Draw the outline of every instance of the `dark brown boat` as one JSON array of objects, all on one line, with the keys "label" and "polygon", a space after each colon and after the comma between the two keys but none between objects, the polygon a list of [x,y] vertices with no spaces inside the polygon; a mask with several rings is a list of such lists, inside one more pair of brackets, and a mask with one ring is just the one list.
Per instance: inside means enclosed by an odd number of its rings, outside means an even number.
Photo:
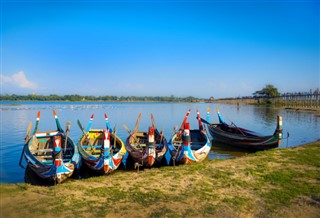
[{"label": "dark brown boat", "polygon": [[281,142],[282,136],[282,117],[277,115],[277,125],[273,135],[263,136],[257,133],[247,129],[241,128],[232,123],[230,125],[225,122],[220,113],[218,109],[217,110],[218,117],[220,122],[216,124],[214,123],[210,123],[209,117],[210,109],[208,109],[207,114],[207,120],[202,119],[203,122],[207,124],[210,133],[214,141],[217,141],[227,145],[256,151],[259,150],[264,150],[279,147]]}]

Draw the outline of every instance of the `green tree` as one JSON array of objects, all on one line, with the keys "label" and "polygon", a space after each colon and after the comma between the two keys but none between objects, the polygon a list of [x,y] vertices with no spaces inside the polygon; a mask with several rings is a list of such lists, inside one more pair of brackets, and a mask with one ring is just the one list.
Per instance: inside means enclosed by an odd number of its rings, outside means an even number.
[{"label": "green tree", "polygon": [[255,92],[254,95],[258,97],[265,97],[270,98],[279,96],[280,94],[277,88],[270,84],[267,84],[263,89]]}]

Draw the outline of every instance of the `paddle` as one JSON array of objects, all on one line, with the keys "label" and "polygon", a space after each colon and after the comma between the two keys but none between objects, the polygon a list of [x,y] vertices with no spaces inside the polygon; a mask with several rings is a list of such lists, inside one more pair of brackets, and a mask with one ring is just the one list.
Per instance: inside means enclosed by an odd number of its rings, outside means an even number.
[{"label": "paddle", "polygon": [[138,130],[139,125],[141,118],[141,112],[138,117],[135,125],[134,132],[135,134]]},{"label": "paddle", "polygon": [[[204,119],[202,118],[199,119],[204,123],[208,125],[211,125],[211,123],[210,123]],[[198,119],[198,117],[195,118]]]},{"label": "paddle", "polygon": [[86,132],[85,132],[83,127],[80,121],[78,120],[77,119],[77,123],[83,134],[86,135]]},{"label": "paddle", "polygon": [[153,114],[151,112],[151,119],[153,128],[156,129],[156,125]]},{"label": "paddle", "polygon": [[131,132],[128,127],[124,124],[122,124],[122,126],[130,135],[131,136],[133,137],[137,144],[139,144],[139,142],[137,138],[135,137],[134,133]]},{"label": "paddle", "polygon": [[178,125],[176,125],[173,129],[172,135],[171,138],[175,135],[178,128]]},{"label": "paddle", "polygon": [[77,123],[83,134],[83,136],[86,136],[86,141],[89,140],[89,137],[88,137],[86,132],[85,132],[83,127],[80,121],[78,120],[77,119]]},{"label": "paddle", "polygon": [[70,130],[71,123],[72,122],[68,121],[66,123],[66,137],[64,147],[64,153],[66,153],[66,149],[68,138],[68,133]]},{"label": "paddle", "polygon": [[239,131],[243,136],[247,136],[240,130],[242,129],[238,128],[236,124],[231,121],[231,125],[234,125]]},{"label": "paddle", "polygon": [[164,128],[163,126],[161,131],[160,135],[161,133],[160,143],[161,145],[163,138],[164,132]]},{"label": "paddle", "polygon": [[32,122],[30,121],[28,125],[28,126],[25,139],[24,144],[21,155],[20,159],[19,164],[20,167],[24,168],[21,163],[22,161],[22,160],[24,149],[26,145],[27,141],[28,141],[30,136],[29,137],[32,127]]},{"label": "paddle", "polygon": [[[156,125],[154,117],[152,113],[151,114],[152,127],[156,130],[157,130],[157,131],[158,133],[157,127],[156,129]],[[161,136],[160,141],[160,145],[161,143],[163,138],[164,128],[162,128],[161,133],[159,133]]]}]

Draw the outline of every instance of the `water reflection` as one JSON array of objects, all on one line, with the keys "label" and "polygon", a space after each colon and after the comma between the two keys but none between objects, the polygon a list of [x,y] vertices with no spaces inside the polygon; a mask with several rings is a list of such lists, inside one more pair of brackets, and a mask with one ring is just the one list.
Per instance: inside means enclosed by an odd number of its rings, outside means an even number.
[{"label": "water reflection", "polygon": [[239,157],[244,156],[251,153],[254,153],[254,151],[246,149],[235,147],[225,144],[212,140],[211,141],[212,147],[211,151],[212,153],[210,157],[209,155],[209,159],[222,159],[235,157]]},{"label": "water reflection", "polygon": [[275,108],[269,107],[265,107],[255,106],[257,107],[253,107],[253,112],[254,116],[260,119],[263,121],[265,126],[273,125],[275,123],[277,116],[278,115],[280,114],[280,110]]}]

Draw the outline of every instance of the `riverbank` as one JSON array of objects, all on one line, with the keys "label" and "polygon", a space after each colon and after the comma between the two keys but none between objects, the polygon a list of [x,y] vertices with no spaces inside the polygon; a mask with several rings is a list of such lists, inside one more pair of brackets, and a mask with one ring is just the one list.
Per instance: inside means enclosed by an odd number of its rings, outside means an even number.
[{"label": "riverbank", "polygon": [[83,180],[72,180],[54,187],[48,187],[32,186],[28,184],[1,184],[1,217],[38,217],[42,216],[51,217],[86,217],[90,216],[109,217],[232,217],[318,217],[320,213],[320,141],[306,145],[285,149],[276,149],[257,153],[234,159],[217,160],[179,166],[144,169],[138,173],[119,170],[108,176],[93,177]]}]

